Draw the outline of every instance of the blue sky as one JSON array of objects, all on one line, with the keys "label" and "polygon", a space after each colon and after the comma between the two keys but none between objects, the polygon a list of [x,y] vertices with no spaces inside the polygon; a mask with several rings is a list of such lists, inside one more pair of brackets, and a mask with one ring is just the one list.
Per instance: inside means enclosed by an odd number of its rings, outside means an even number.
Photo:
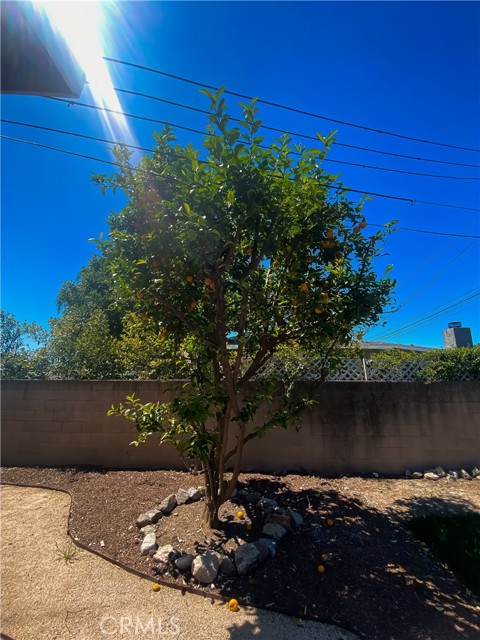
[{"label": "blue sky", "polygon": [[[239,92],[363,126],[460,147],[480,149],[480,4],[475,2],[123,2],[110,7],[104,54]],[[106,216],[123,205],[121,197],[105,196],[90,182],[91,172],[110,172],[106,165],[2,139],[2,307],[21,319],[46,324],[56,313],[55,300],[62,282],[74,278],[95,249],[88,239],[107,231]],[[384,264],[393,263],[399,312],[385,316],[387,327],[373,329],[365,338],[429,346],[442,346],[442,330],[452,320],[471,327],[475,344],[480,341],[480,301],[479,294],[480,240],[398,231],[389,240]],[[267,125],[311,135],[337,129],[336,142],[453,164],[412,160],[334,145],[329,158],[417,173],[477,179],[436,178],[328,163],[324,166],[350,188],[474,209],[480,209],[479,168],[458,165],[480,165],[480,153],[413,141],[304,116],[262,105],[259,115]],[[398,218],[400,227],[480,236],[479,211],[415,204],[377,197],[363,209],[368,222],[376,225]],[[99,111],[38,97],[1,96],[2,118],[109,138]],[[208,109],[207,101],[193,85],[113,63],[108,65],[116,86]],[[2,134],[111,160],[108,144],[2,123]],[[142,98],[118,94],[124,111],[200,129],[206,124],[203,115]],[[146,147],[152,146],[152,123],[129,119],[129,140]],[[179,141],[200,144],[202,136],[178,132]],[[228,98],[232,113],[238,113],[235,97]],[[92,103],[87,89],[78,101]]]}]

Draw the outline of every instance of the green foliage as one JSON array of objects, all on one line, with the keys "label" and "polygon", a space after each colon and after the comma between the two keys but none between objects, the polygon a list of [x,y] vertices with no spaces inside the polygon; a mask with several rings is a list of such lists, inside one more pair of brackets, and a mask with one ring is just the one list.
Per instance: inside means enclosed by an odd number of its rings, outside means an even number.
[{"label": "green foliage", "polygon": [[476,596],[480,597],[480,514],[474,513],[449,515],[435,514],[412,518],[409,523],[409,527],[416,536],[428,544],[436,556],[447,564],[448,566],[457,576]]},{"label": "green foliage", "polygon": [[[202,151],[175,143],[175,135],[169,127],[154,135],[156,143],[153,154],[142,158],[135,169],[129,163],[130,153],[118,146],[114,151],[121,170],[112,176],[96,175],[93,180],[103,188],[122,189],[129,200],[124,209],[109,216],[110,234],[97,242],[114,282],[114,309],[128,309],[157,330],[159,356],[191,381],[171,403],[142,405],[136,398],[111,410],[133,421],[141,439],[157,430],[183,452],[200,457],[207,475],[207,501],[222,501],[230,494],[238,474],[243,446],[250,438],[264,435],[271,428],[295,424],[310,399],[297,397],[295,382],[302,367],[292,366],[286,379],[250,384],[257,372],[288,345],[294,343],[302,353],[322,353],[326,372],[335,360],[335,348],[352,340],[354,327],[374,325],[388,302],[394,281],[377,275],[373,266],[391,226],[372,234],[366,233],[362,206],[349,201],[347,190],[331,190],[336,180],[321,167],[334,136],[320,137],[321,148],[311,150],[296,144],[299,160],[293,158],[288,134],[264,148],[255,102],[243,106],[243,121],[231,124],[221,90],[215,94],[205,91],[211,101],[209,122]],[[228,462],[233,461],[233,479],[225,493],[222,478]],[[273,407],[266,416],[259,409],[266,401]],[[229,350],[230,337],[234,337],[239,348]],[[235,447],[228,451],[229,434],[234,436]]]},{"label": "green foliage", "polygon": [[480,344],[473,347],[438,349],[420,353],[395,349],[373,354],[371,358],[378,371],[388,372],[408,363],[421,365],[416,374],[417,380],[425,382],[467,380],[480,380]]},{"label": "green foliage", "polygon": [[0,310],[0,337],[1,375],[2,379],[23,379],[42,378],[46,377],[48,369],[48,359],[46,353],[45,345],[48,335],[45,329],[36,323],[19,322],[13,314]]}]

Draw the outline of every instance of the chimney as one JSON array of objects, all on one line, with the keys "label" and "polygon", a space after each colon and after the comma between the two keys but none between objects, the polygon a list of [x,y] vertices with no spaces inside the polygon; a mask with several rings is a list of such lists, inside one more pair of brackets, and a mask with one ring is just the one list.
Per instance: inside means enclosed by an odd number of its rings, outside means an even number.
[{"label": "chimney", "polygon": [[472,347],[473,345],[471,329],[467,327],[463,328],[461,322],[448,322],[448,329],[443,330],[443,339],[445,348],[460,347]]}]

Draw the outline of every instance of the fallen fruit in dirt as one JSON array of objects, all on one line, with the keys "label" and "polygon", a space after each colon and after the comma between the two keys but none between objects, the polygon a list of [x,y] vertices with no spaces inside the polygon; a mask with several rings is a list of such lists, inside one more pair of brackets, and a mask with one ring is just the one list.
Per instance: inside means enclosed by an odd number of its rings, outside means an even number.
[{"label": "fallen fruit in dirt", "polygon": [[243,520],[245,517],[245,515],[243,511],[238,511],[236,515],[237,515],[237,518]]},{"label": "fallen fruit in dirt", "polygon": [[154,583],[152,586],[152,590],[155,592],[161,591],[160,590],[160,585],[158,583]]},{"label": "fallen fruit in dirt", "polygon": [[333,519],[329,518],[326,522],[328,526],[332,526],[336,523],[335,522]]},{"label": "fallen fruit in dirt", "polygon": [[239,609],[238,601],[235,599],[231,599],[228,603],[228,607],[230,611],[235,612],[237,612]]},{"label": "fallen fruit in dirt", "polygon": [[325,566],[321,564],[320,563],[317,567],[317,571],[320,573],[324,573],[325,571]]}]

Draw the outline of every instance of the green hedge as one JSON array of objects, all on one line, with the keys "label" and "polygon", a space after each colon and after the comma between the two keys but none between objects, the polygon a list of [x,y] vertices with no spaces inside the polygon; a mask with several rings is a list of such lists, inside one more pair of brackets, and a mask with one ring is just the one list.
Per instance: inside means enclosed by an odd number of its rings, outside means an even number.
[{"label": "green hedge", "polygon": [[392,369],[396,369],[410,362],[421,365],[416,374],[417,379],[424,382],[466,380],[480,380],[480,344],[473,347],[438,349],[422,353],[413,352],[396,349],[373,354],[371,358],[377,370],[387,371]]}]

